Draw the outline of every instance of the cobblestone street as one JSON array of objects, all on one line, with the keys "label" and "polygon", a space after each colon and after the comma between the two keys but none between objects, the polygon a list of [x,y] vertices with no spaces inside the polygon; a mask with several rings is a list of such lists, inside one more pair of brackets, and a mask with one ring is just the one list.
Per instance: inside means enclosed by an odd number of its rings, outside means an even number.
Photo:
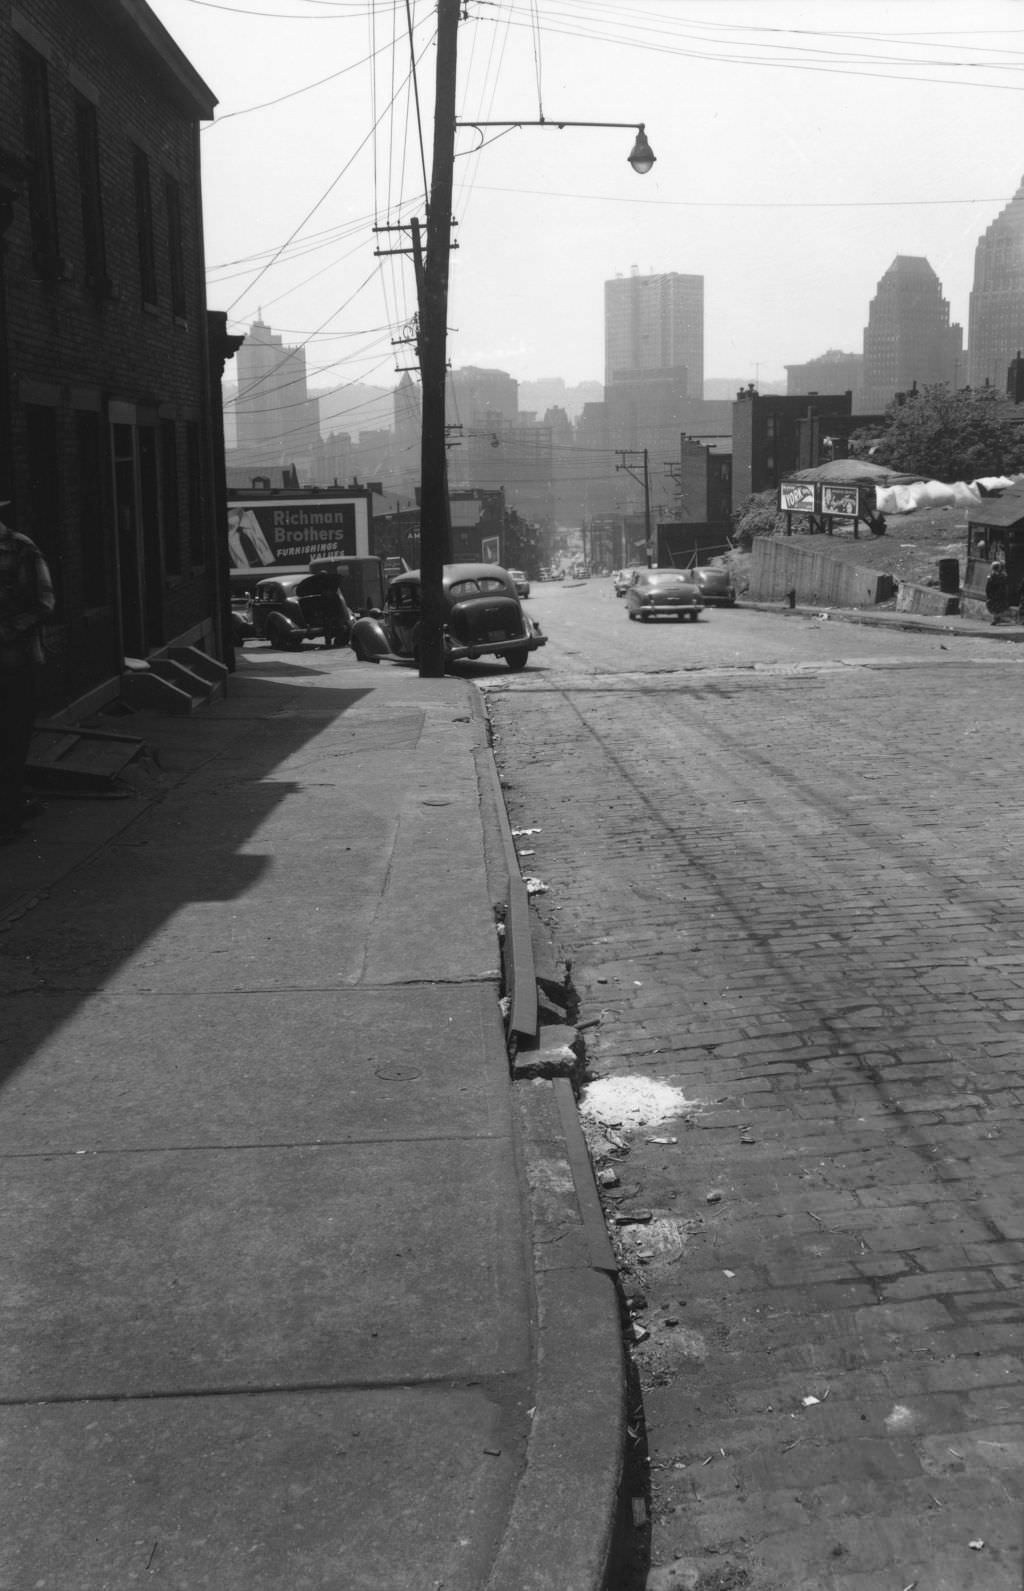
[{"label": "cobblestone street", "polygon": [[559,949],[572,960],[591,1074],[671,1083],[685,1097],[672,1119],[597,1133],[598,1162],[620,1178],[605,1191],[631,1299],[651,1465],[652,1591],[1020,1591],[1024,1463],[1024,1189],[1021,1178],[1024,999],[1024,815],[1016,790],[1024,762],[1020,730],[1021,648],[982,641],[909,636],[746,613],[707,614],[699,626],[635,627],[600,593],[543,590],[534,608],[552,639],[540,666],[486,690],[512,824],[540,831],[520,841],[524,869],[548,886],[537,905]]}]

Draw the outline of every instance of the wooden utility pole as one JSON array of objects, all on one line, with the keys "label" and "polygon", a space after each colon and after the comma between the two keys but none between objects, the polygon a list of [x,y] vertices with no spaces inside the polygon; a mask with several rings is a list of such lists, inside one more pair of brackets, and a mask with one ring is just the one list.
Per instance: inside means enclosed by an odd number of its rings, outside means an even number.
[{"label": "wooden utility pole", "polygon": [[456,103],[457,31],[462,0],[438,0],[436,82],[431,188],[421,292],[419,339],[422,394],[421,465],[421,615],[419,649],[420,677],[438,678],[444,674],[443,610],[443,568],[450,555],[450,509],[448,496],[445,415],[447,355],[447,322]]}]

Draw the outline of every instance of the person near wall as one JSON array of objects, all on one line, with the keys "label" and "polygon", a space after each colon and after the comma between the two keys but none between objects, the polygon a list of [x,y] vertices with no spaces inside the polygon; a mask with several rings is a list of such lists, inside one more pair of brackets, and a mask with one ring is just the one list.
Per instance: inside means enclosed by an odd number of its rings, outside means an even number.
[{"label": "person near wall", "polygon": [[[49,569],[38,547],[26,536],[14,531],[0,517],[0,844],[15,840],[26,818],[39,807],[25,796],[25,773],[31,740],[35,705],[37,671],[43,660],[41,630],[54,611],[54,595]],[[8,505],[0,501],[0,512]]]},{"label": "person near wall", "polygon": [[1009,582],[1002,562],[997,559],[991,564],[991,569],[986,581],[985,592],[986,606],[993,624],[997,624],[1002,616],[1008,611],[1010,604]]}]

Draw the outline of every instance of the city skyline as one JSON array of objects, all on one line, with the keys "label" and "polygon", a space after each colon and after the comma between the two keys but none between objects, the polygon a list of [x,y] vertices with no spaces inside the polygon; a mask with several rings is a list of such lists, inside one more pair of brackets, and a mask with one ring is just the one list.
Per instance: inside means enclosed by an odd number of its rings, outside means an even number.
[{"label": "city skyline", "polygon": [[[1017,191],[1024,168],[1020,123],[1021,9],[1009,0],[978,0],[969,17],[951,0],[814,4],[804,0],[692,0],[683,14],[673,0],[500,0],[468,9],[460,40],[449,351],[452,364],[506,369],[518,380],[561,374],[570,384],[601,378],[603,283],[632,271],[702,275],[706,284],[706,372],[712,376],[784,381],[786,363],[811,360],[832,346],[858,350],[872,288],[896,253],[926,257],[942,282],[953,320],[966,325],[976,243]],[[231,330],[244,330],[261,310],[289,344],[307,343],[311,386],[326,385],[342,369],[354,380],[395,382],[411,351],[400,343],[416,314],[412,258],[383,252],[410,246],[409,221],[423,212],[431,134],[433,4],[410,0],[411,50],[404,7],[384,2],[312,7],[303,0],[152,0],[157,14],[221,100],[216,118],[202,135],[210,306],[227,310]],[[645,123],[658,163],[640,178],[626,164],[634,129],[557,127],[560,118]],[[474,130],[473,122],[503,117],[546,125]],[[409,72],[415,55],[421,115],[417,125]]]}]

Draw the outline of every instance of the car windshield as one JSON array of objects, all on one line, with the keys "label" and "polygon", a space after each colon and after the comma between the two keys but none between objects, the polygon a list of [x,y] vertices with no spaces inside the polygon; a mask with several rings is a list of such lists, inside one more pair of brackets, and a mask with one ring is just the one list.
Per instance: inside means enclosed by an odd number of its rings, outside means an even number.
[{"label": "car windshield", "polygon": [[689,579],[685,574],[673,571],[647,571],[639,576],[638,582],[656,587],[669,587],[682,584],[690,584]]}]

